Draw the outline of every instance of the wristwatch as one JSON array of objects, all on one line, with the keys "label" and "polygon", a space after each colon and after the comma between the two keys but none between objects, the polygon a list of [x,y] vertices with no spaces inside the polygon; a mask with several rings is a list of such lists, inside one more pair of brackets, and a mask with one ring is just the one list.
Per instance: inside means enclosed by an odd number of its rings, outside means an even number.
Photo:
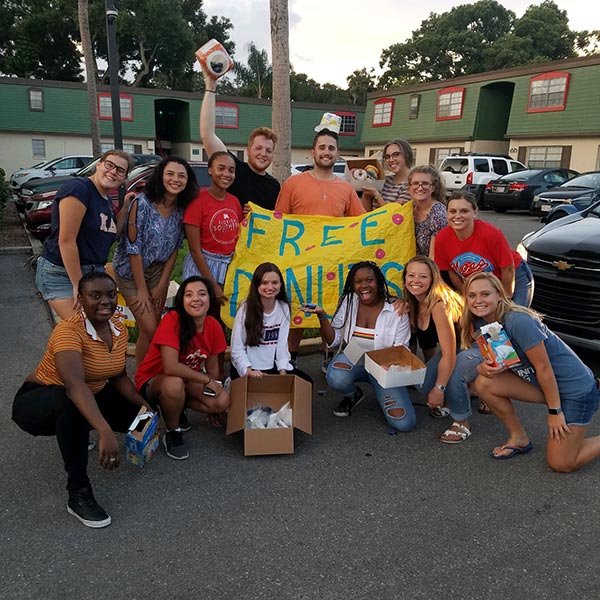
[{"label": "wristwatch", "polygon": [[446,388],[446,386],[442,384],[437,384],[436,382],[435,386],[437,389],[443,392],[445,392]]},{"label": "wristwatch", "polygon": [[563,413],[563,411],[561,407],[557,408],[550,408],[549,406],[548,411],[548,413],[551,415],[559,415]]}]

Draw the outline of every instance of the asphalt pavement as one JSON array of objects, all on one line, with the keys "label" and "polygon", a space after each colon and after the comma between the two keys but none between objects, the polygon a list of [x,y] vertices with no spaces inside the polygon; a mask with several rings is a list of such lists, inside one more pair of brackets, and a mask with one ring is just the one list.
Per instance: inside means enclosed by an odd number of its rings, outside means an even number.
[{"label": "asphalt pavement", "polygon": [[[190,447],[189,461],[172,461],[161,450],[144,470],[125,464],[112,473],[97,467],[97,451],[90,452],[90,474],[97,498],[113,518],[110,528],[89,530],[66,512],[65,477],[55,438],[34,438],[21,431],[10,419],[13,394],[41,356],[52,327],[46,307],[36,293],[33,273],[25,267],[23,255],[0,254],[0,354],[3,384],[0,393],[0,510],[0,599],[224,599],[330,600],[345,599],[488,599],[599,598],[598,550],[600,534],[599,461],[572,475],[555,475],[545,464],[546,417],[542,406],[518,406],[535,447],[532,453],[501,462],[489,458],[490,448],[504,441],[504,430],[495,417],[473,414],[473,436],[462,445],[444,445],[436,440],[450,421],[432,419],[423,406],[417,406],[418,424],[412,433],[391,435],[370,389],[351,417],[338,419],[331,413],[339,398],[329,391],[320,372],[320,355],[303,356],[299,365],[314,377],[313,435],[296,432],[295,455],[243,457],[243,436],[211,428],[203,415],[191,413],[192,430],[184,435]],[[589,433],[600,434],[600,418],[595,419]],[[416,403],[424,400],[411,391]]]}]

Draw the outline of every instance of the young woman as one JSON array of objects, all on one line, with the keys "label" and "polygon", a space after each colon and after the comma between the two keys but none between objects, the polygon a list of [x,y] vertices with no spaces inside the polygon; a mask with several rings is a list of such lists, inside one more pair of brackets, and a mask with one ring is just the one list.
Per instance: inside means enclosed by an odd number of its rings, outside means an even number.
[{"label": "young woman", "polygon": [[175,155],[164,159],[157,165],[145,186],[145,190],[129,204],[126,227],[113,258],[113,266],[118,286],[135,318],[139,333],[136,345],[136,365],[140,365],[146,353],[161,316],[164,306],[172,270],[183,240],[183,212],[196,195],[197,186],[194,172],[185,160]]},{"label": "young woman", "polygon": [[484,323],[498,322],[502,324],[520,359],[520,364],[509,369],[484,362],[478,368],[479,375],[475,382],[476,391],[508,429],[508,441],[490,451],[493,458],[503,460],[529,452],[533,446],[514,409],[513,400],[545,404],[548,410],[549,437],[546,450],[546,461],[554,471],[569,472],[576,470],[600,455],[600,435],[585,439],[588,426],[600,402],[600,392],[593,374],[566,344],[543,324],[539,315],[529,309],[518,306],[508,298],[502,282],[491,273],[479,273],[470,277],[465,284],[466,307],[462,323],[462,343],[466,345],[472,343],[477,320]]},{"label": "young woman", "polygon": [[111,246],[116,238],[117,230],[112,203],[107,193],[123,184],[133,164],[131,156],[120,150],[109,150],[102,155],[94,173],[88,178],[74,178],[61,186],[52,205],[51,233],[45,243],[43,252],[37,263],[36,284],[43,297],[62,320],[74,315],[77,309],[78,285],[83,274],[95,270],[104,270]]},{"label": "young woman", "polygon": [[209,280],[213,288],[217,300],[221,305],[226,300],[223,290],[227,269],[232,257],[239,234],[239,225],[244,216],[238,198],[226,192],[235,179],[235,161],[227,151],[218,151],[211,156],[208,163],[208,171],[211,181],[209,188],[201,192],[185,211],[184,218],[185,229],[190,251],[184,260],[183,273],[184,279],[193,275],[199,275]]},{"label": "young woman", "polygon": [[476,198],[468,192],[457,191],[451,194],[447,204],[448,226],[438,233],[436,238],[434,258],[441,271],[447,271],[455,288],[462,292],[464,287],[464,280],[474,273],[484,271],[493,272],[502,282],[506,295],[519,305],[530,307],[533,293],[533,277],[528,265],[517,252],[511,249],[503,233],[492,225],[477,219],[478,212]]},{"label": "young woman", "polygon": [[126,374],[127,331],[118,319],[113,316],[116,308],[116,282],[103,271],[91,271],[79,279],[77,300],[80,308],[73,316],[58,323],[52,333],[45,354],[34,372],[29,375],[15,396],[12,418],[25,431],[33,435],[56,436],[67,474],[68,505],[66,510],[88,527],[97,528],[108,526],[112,519],[95,500],[87,473],[89,430],[96,429],[99,436],[99,463],[103,468],[111,470],[119,466],[119,443],[113,431],[126,432],[142,406],[149,407]]},{"label": "young woman", "polygon": [[190,456],[183,439],[180,418],[186,407],[218,417],[229,405],[228,394],[219,381],[218,355],[225,351],[227,344],[221,327],[215,319],[207,314],[211,305],[215,300],[211,283],[207,279],[197,276],[192,276],[183,282],[176,295],[174,309],[169,311],[160,322],[152,340],[149,350],[135,375],[136,386],[151,405],[160,407],[167,430],[162,440],[168,457],[182,461]]},{"label": "young woman", "polygon": [[291,365],[287,341],[290,325],[290,308],[281,271],[275,264],[266,262],[258,266],[253,273],[247,298],[239,307],[234,322],[231,339],[231,379],[246,375],[256,378],[262,378],[264,374],[295,374],[311,382],[311,377]]},{"label": "young woman", "polygon": [[383,149],[383,158],[384,164],[391,173],[385,178],[381,192],[372,187],[363,187],[362,201],[368,211],[383,206],[387,203],[396,202],[403,204],[411,200],[408,185],[408,174],[414,163],[414,155],[410,145],[405,139],[396,139],[387,143]]},{"label": "young woman", "polygon": [[[457,344],[456,329],[459,322],[463,306],[462,298],[442,281],[439,269],[429,257],[416,256],[407,263],[403,273],[405,296],[410,308],[411,327],[427,362],[427,373],[422,389],[428,398],[427,404],[432,415],[437,418],[448,415],[447,409],[443,409],[447,385],[455,369]],[[470,435],[469,420],[451,408],[450,413],[454,419],[452,424],[439,439],[445,443],[460,443]],[[447,402],[453,407],[454,403]]]},{"label": "young woman", "polygon": [[[410,327],[408,315],[399,316],[394,309],[386,281],[380,269],[375,263],[364,261],[354,265],[349,272],[344,285],[343,292],[331,322],[322,307],[306,308],[307,312],[315,312],[319,319],[322,337],[329,349],[352,341],[364,352],[401,345],[407,346],[410,338]],[[329,386],[345,395],[333,413],[339,417],[350,416],[351,412],[363,398],[363,392],[355,382],[370,383],[386,419],[390,426],[400,431],[409,431],[414,427],[416,420],[415,412],[405,387],[383,389],[374,377],[368,373],[363,365],[354,364],[340,347],[339,353],[330,361],[326,376]]]},{"label": "young woman", "polygon": [[443,182],[437,169],[429,164],[412,168],[408,176],[408,184],[411,198],[413,202],[413,209],[417,254],[433,258],[435,240],[436,236],[447,224],[445,201],[445,190]]}]

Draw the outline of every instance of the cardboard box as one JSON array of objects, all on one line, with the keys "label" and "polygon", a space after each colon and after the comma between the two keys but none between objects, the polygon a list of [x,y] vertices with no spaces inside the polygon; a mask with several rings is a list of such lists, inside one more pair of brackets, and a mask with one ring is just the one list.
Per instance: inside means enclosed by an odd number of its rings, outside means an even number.
[{"label": "cardboard box", "polygon": [[477,330],[475,334],[475,338],[484,360],[490,360],[494,367],[501,366],[511,367],[520,364],[520,360],[506,332],[500,323],[494,322],[486,325]]},{"label": "cardboard box", "polygon": [[[380,161],[374,158],[364,158],[358,159],[354,158],[350,158],[346,160],[345,176],[348,182],[358,191],[362,191],[363,187],[372,187],[380,191],[381,191],[385,177],[385,172],[383,166]],[[354,179],[351,173],[352,169],[363,169],[369,165],[373,165],[377,167],[378,171],[378,178],[375,180],[370,178],[366,180],[358,180]]]},{"label": "cardboard box", "polygon": [[157,449],[159,444],[158,429],[158,416],[153,412],[147,411],[143,406],[132,423],[126,436],[126,459],[128,463],[142,467],[152,458]]},{"label": "cardboard box", "polygon": [[[260,379],[245,376],[231,382],[230,393],[230,403],[227,422],[227,435],[244,430],[244,454],[247,455],[294,454],[294,428],[298,428],[308,434],[312,434],[312,386],[306,381],[294,375],[266,375]],[[274,411],[278,410],[289,401],[292,409],[293,428],[246,429],[246,412],[258,404],[271,407]]]},{"label": "cardboard box", "polygon": [[[384,388],[389,388],[420,384],[424,381],[426,369],[425,364],[415,355],[403,346],[394,347],[371,351],[365,354],[365,368],[378,382]],[[390,365],[410,366],[410,370],[406,371],[397,371],[389,370]]]}]

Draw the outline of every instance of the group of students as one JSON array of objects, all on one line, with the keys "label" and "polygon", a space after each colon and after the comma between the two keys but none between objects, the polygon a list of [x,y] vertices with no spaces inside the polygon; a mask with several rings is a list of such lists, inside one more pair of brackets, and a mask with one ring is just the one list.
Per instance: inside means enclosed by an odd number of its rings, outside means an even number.
[{"label": "group of students", "polygon": [[[100,465],[111,470],[119,465],[119,446],[113,431],[126,431],[140,407],[160,411],[166,427],[162,442],[169,457],[181,460],[190,456],[182,434],[189,429],[186,407],[208,414],[215,426],[230,403],[224,380],[223,357],[227,344],[218,313],[224,298],[222,287],[248,201],[231,194],[266,193],[272,209],[280,185],[267,173],[276,137],[266,127],[253,131],[248,147],[249,163],[238,161],[210,131],[211,121],[201,114],[209,160],[210,187],[198,193],[195,175],[185,160],[171,155],[157,165],[141,194],[132,199],[116,219],[107,192],[123,183],[132,165],[128,154],[114,149],[104,154],[90,179],[74,179],[60,189],[52,208],[52,229],[37,267],[36,282],[44,297],[63,320],[55,327],[41,362],[16,394],[12,417],[22,429],[34,435],[56,435],[67,473],[68,511],[89,527],[105,527],[111,519],[95,500],[87,474],[88,430],[97,429]],[[416,425],[416,413],[405,387],[383,389],[361,364],[354,364],[344,352],[351,340],[364,351],[395,346],[420,347],[428,365],[422,389],[432,416],[453,418],[439,440],[455,445],[470,437],[471,395],[480,397],[482,411],[491,411],[507,426],[508,439],[490,453],[497,460],[528,452],[533,446],[515,413],[511,399],[548,404],[548,464],[557,471],[574,471],[600,454],[600,436],[585,439],[586,430],[598,406],[599,394],[593,374],[529,307],[532,294],[532,274],[498,229],[477,219],[477,202],[469,193],[453,193],[446,204],[442,180],[434,166],[413,167],[412,149],[405,140],[392,140],[382,151],[389,173],[381,192],[366,187],[362,200],[365,211],[389,202],[413,202],[417,255],[405,264],[403,300],[392,297],[379,266],[366,260],[351,266],[338,305],[331,318],[321,306],[307,305],[301,309],[318,316],[323,343],[336,354],[325,370],[328,384],[343,395],[333,414],[348,417],[365,395],[357,383],[369,383],[391,428],[408,432]],[[274,263],[262,263],[253,274],[247,299],[239,305],[231,336],[231,377],[290,373],[311,380],[295,366],[288,345],[291,310],[281,270]],[[473,341],[476,328],[496,320],[504,325],[520,358],[520,366],[511,370],[484,362]],[[125,373],[126,330],[115,316],[117,283],[139,327],[134,383]],[[173,309],[162,316],[170,276],[185,234],[190,250],[184,261],[184,280],[176,295]],[[105,271],[109,250],[120,235],[113,261],[116,283]]]}]

